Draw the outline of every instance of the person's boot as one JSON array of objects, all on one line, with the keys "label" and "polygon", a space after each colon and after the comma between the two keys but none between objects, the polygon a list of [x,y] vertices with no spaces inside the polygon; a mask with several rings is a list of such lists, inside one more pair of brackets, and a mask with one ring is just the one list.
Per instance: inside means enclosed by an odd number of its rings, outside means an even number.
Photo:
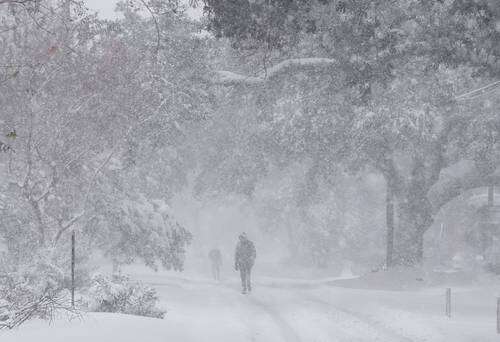
[{"label": "person's boot", "polygon": [[242,293],[242,294],[246,294],[247,292],[245,288],[243,288]]}]

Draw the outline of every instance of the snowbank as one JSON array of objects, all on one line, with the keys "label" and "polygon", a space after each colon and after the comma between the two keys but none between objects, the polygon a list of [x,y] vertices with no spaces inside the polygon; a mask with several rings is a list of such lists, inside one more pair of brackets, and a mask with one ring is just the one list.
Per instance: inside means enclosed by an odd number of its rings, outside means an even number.
[{"label": "snowbank", "polygon": [[414,268],[397,267],[388,271],[386,270],[371,272],[359,277],[353,277],[349,279],[335,279],[329,282],[328,285],[350,288],[380,290],[417,290],[432,287],[471,286],[480,284],[481,280],[490,281],[490,279],[483,279],[486,275],[475,274],[462,272],[437,272]]},{"label": "snowbank", "polygon": [[[425,280],[417,280],[422,286],[418,289],[407,287],[404,291],[360,288],[369,278],[372,286],[386,287],[385,282],[391,279],[402,284],[415,280],[415,274],[409,271],[396,273],[389,272],[369,275],[358,279],[344,280],[320,279],[309,282],[305,280],[267,277],[263,279],[256,277],[254,292],[249,295],[241,295],[237,277],[227,277],[220,283],[201,277],[191,278],[172,273],[144,274],[140,279],[156,286],[161,300],[161,306],[168,310],[164,320],[118,314],[95,313],[87,314],[81,319],[62,319],[50,324],[40,321],[29,322],[18,330],[0,333],[0,342],[90,342],[140,342],[170,341],[177,342],[248,342],[349,341],[370,342],[377,341],[390,342],[413,341],[442,342],[488,342],[498,341],[496,330],[496,298],[499,285],[498,280],[491,279],[490,284],[467,285],[455,274],[457,286],[452,288],[452,317],[446,317],[444,313],[444,287],[427,288]],[[344,282],[344,287],[337,287],[330,284]],[[347,282],[356,287],[350,289]]]}]

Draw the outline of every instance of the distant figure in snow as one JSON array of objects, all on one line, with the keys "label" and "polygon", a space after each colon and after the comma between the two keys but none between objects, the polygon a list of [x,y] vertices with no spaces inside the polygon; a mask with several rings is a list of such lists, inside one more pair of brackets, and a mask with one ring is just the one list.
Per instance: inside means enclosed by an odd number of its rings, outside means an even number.
[{"label": "distant figure in snow", "polygon": [[248,239],[246,234],[242,233],[239,237],[239,241],[236,248],[235,257],[235,269],[240,271],[241,280],[242,284],[242,293],[244,294],[251,291],[251,270],[254,264],[256,256],[256,250],[253,242]]},{"label": "distant figure in snow", "polygon": [[209,253],[209,257],[211,261],[212,269],[212,273],[215,280],[220,280],[220,269],[222,265],[222,256],[220,250],[217,248],[213,248]]}]

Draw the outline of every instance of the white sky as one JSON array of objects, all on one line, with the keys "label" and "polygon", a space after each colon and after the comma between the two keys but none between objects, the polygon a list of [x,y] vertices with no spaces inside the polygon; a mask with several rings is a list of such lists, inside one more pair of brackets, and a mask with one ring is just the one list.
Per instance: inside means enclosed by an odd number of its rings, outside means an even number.
[{"label": "white sky", "polygon": [[85,0],[87,4],[88,7],[92,10],[98,11],[100,16],[103,18],[112,19],[116,17],[115,13],[114,12],[115,6],[118,1],[119,0]]},{"label": "white sky", "polygon": [[[85,0],[85,1],[90,9],[98,12],[101,18],[112,19],[116,17],[116,14],[114,13],[115,5],[120,0]],[[194,18],[200,18],[202,15],[202,11],[201,6],[196,9],[188,9],[188,15]]]}]

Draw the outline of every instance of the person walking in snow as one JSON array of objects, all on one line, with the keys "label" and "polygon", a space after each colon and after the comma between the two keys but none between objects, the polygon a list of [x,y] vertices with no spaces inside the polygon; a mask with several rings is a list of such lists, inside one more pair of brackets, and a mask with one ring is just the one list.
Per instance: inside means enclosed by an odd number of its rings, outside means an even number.
[{"label": "person walking in snow", "polygon": [[242,293],[244,294],[251,291],[251,270],[254,264],[256,256],[256,250],[253,242],[248,239],[246,233],[242,233],[239,237],[239,240],[237,244],[235,255],[235,269],[240,271],[240,275],[242,284]]},{"label": "person walking in snow", "polygon": [[209,257],[211,261],[212,269],[212,273],[213,277],[216,281],[220,280],[220,269],[222,265],[222,255],[219,249],[217,248],[213,248],[209,253]]}]

